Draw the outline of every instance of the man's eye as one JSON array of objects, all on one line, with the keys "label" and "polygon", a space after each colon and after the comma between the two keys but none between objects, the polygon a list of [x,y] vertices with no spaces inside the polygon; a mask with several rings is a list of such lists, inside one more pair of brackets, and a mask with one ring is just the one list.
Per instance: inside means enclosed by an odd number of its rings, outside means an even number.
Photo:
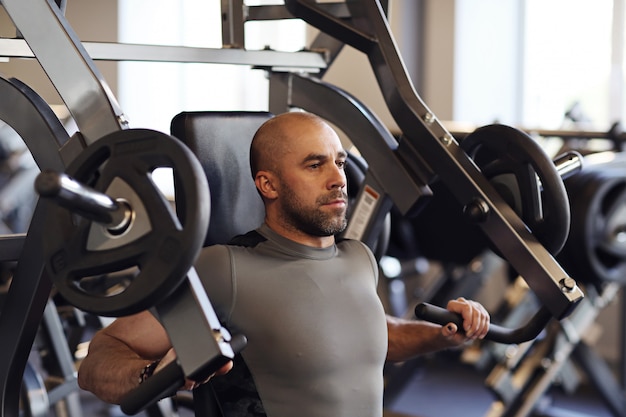
[{"label": "man's eye", "polygon": [[344,169],[347,163],[347,161],[339,161],[336,163],[339,168]]},{"label": "man's eye", "polygon": [[320,167],[320,164],[319,163],[315,163],[308,166],[311,167],[309,168],[316,169]]}]

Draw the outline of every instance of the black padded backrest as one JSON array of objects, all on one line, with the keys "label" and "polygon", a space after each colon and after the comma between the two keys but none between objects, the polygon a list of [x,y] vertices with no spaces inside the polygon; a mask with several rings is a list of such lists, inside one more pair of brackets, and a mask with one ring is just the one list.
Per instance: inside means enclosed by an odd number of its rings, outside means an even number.
[{"label": "black padded backrest", "polygon": [[226,243],[234,236],[245,233],[258,227],[264,220],[264,209],[262,201],[256,190],[250,171],[249,153],[252,137],[261,124],[273,116],[269,112],[206,112],[183,112],[175,116],[171,124],[171,134],[185,143],[197,156],[205,171],[209,184],[211,199],[211,211],[209,228],[205,241],[205,246],[215,244]]}]

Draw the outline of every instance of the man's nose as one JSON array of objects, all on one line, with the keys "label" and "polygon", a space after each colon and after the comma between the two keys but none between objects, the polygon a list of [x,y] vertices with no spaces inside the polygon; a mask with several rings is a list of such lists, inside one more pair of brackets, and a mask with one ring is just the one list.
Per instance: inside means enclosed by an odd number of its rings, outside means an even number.
[{"label": "man's nose", "polygon": [[341,168],[335,165],[332,170],[332,174],[328,184],[328,189],[337,188],[344,188],[347,182],[346,180],[345,171]]}]

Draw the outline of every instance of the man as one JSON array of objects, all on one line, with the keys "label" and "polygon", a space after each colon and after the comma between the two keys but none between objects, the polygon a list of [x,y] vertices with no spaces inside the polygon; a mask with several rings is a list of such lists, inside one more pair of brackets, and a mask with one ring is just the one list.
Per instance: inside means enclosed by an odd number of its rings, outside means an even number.
[{"label": "man", "polygon": [[[203,250],[196,264],[197,271],[224,326],[247,337],[248,345],[231,371],[212,380],[226,416],[265,415],[272,417],[289,416],[341,416],[378,417],[382,416],[383,368],[385,360],[401,361],[425,353],[461,345],[469,340],[485,337],[490,318],[481,304],[460,298],[449,302],[448,309],[462,315],[464,329],[460,332],[453,323],[443,327],[427,323],[387,317],[376,292],[377,266],[374,257],[363,243],[351,240],[336,241],[334,236],[346,228],[346,154],[335,131],[321,119],[311,114],[297,112],[279,115],[263,124],[254,136],[251,148],[251,167],[255,183],[265,205],[265,221],[257,230],[235,240],[232,245],[216,245]],[[160,359],[156,372],[175,357],[165,331],[148,312],[119,319],[96,335],[79,370],[79,385],[106,401],[116,403],[138,384],[143,371]]]}]

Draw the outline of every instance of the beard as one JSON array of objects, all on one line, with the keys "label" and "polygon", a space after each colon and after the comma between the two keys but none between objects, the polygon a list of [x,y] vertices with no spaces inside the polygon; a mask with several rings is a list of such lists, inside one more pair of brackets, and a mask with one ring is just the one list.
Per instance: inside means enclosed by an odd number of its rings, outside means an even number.
[{"label": "beard", "polygon": [[342,199],[347,202],[347,195],[344,191],[340,189],[330,194],[317,198],[313,207],[307,206],[301,202],[291,188],[285,187],[283,190],[282,210],[285,222],[296,229],[313,236],[331,236],[342,232],[347,226],[346,210],[345,206],[331,211],[325,211],[319,210],[321,206],[337,199]]}]

